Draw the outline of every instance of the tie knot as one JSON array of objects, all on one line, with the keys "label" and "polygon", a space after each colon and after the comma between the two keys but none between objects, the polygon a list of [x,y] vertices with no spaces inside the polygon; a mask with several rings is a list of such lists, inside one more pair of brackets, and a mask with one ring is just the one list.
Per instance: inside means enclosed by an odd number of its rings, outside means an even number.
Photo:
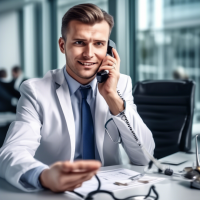
[{"label": "tie knot", "polygon": [[82,95],[83,100],[84,99],[88,99],[87,98],[88,93],[91,88],[92,87],[85,87],[87,88],[81,87],[80,86],[80,91]]}]

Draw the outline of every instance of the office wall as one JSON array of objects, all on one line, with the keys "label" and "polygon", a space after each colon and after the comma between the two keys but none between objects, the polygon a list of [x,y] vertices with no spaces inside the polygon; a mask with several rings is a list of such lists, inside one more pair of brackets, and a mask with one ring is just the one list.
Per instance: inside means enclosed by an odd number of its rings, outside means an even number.
[{"label": "office wall", "polygon": [[18,12],[16,11],[9,11],[11,12],[1,13],[0,16],[0,68],[6,68],[8,72],[9,78],[11,78],[11,74],[10,72],[13,65],[19,65],[21,64],[20,59],[20,53],[19,34],[19,19]]}]

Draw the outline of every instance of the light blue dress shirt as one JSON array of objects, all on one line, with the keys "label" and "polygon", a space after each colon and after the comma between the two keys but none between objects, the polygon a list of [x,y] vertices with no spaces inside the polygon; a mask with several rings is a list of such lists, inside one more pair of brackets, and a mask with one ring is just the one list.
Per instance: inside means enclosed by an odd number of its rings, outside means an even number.
[{"label": "light blue dress shirt", "polygon": [[[83,87],[87,87],[89,84],[91,87],[91,89],[88,94],[87,101],[90,106],[91,112],[93,119],[93,124],[95,124],[95,108],[97,89],[97,79],[95,78],[87,85],[82,85],[74,79],[67,73],[66,68],[64,68],[64,75],[69,87],[71,101],[74,118],[75,124],[75,153],[74,160],[81,159],[82,159],[82,147],[81,126],[81,110],[82,96],[80,90],[79,91],[80,86]],[[39,181],[39,177],[41,173],[46,167],[44,167],[40,166],[40,167],[35,168],[28,171],[24,174],[22,175],[20,179],[20,183],[25,187],[30,187],[32,186],[39,189],[42,188],[42,187]],[[101,161],[100,158],[97,148],[96,144],[95,146],[95,159]]]}]

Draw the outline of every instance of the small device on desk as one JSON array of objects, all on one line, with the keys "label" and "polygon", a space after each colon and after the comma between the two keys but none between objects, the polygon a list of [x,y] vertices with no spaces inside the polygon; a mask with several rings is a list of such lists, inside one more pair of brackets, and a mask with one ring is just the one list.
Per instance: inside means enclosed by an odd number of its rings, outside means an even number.
[{"label": "small device on desk", "polygon": [[[99,72],[98,71],[96,78],[97,76],[97,82],[101,83],[107,80],[109,72],[108,70],[103,70]],[[112,50],[112,48],[115,48],[116,50],[116,46],[115,43],[111,40],[109,38],[107,50],[107,54],[113,57],[114,57]]]},{"label": "small device on desk", "polygon": [[193,188],[200,189],[200,176],[198,177],[193,181],[191,183],[191,187]]},{"label": "small device on desk", "polygon": [[197,139],[199,135],[196,135],[196,139],[195,137],[196,143],[196,166],[194,170],[193,167],[187,167],[183,170],[187,171],[185,175],[183,176],[186,178],[192,180],[191,185],[192,188],[200,189],[200,164],[198,154],[198,141]]}]

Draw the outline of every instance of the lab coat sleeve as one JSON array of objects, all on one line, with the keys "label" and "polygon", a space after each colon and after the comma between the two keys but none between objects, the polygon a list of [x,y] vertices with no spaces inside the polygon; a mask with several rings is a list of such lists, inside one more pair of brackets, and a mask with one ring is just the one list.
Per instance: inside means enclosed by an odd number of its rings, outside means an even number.
[{"label": "lab coat sleeve", "polygon": [[12,122],[7,133],[4,143],[0,151],[0,176],[16,187],[22,190],[27,192],[31,192],[40,190],[39,188],[27,187],[20,183],[20,179],[23,174],[30,170],[34,168],[43,166],[44,168],[48,168],[48,166],[35,159],[34,156],[37,149],[40,144],[41,135],[40,134],[40,129],[42,125],[41,120],[41,112],[37,103],[37,96],[34,90],[29,81],[27,81],[22,84],[20,88],[21,96],[18,103],[17,109],[16,120]]},{"label": "lab coat sleeve", "polygon": [[[132,85],[131,78],[127,76],[126,86],[124,90],[120,85],[124,84],[124,82],[119,83],[120,92],[122,96],[126,102],[125,114],[134,132],[138,138],[140,142],[146,149],[151,155],[153,155],[155,144],[151,132],[145,124],[139,115],[137,111],[136,106],[133,101],[132,90]],[[133,164],[138,165],[147,165],[149,161],[141,149],[136,142],[131,131],[123,119],[121,115],[113,116],[112,114],[112,117],[119,130],[121,136],[122,142],[122,144],[129,158]]]}]

